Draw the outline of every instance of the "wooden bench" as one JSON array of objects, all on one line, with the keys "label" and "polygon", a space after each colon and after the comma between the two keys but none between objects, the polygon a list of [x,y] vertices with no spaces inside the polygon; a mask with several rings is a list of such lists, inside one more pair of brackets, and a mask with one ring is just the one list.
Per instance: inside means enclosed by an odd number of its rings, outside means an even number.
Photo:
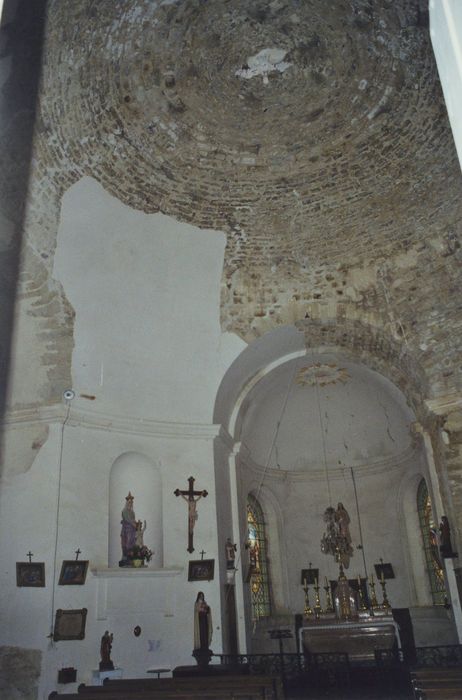
[{"label": "wooden bench", "polygon": [[456,698],[462,699],[462,667],[449,667],[447,668],[427,668],[416,670],[411,672],[411,682],[416,700],[452,700]]},{"label": "wooden bench", "polygon": [[[222,691],[216,689],[210,690],[199,689],[197,690],[186,689],[149,691],[138,691],[135,689],[128,689],[116,691],[104,695],[105,700],[190,700],[195,699],[199,700],[203,698],[207,700],[261,700],[262,696],[258,690],[254,692],[250,689],[244,690],[237,690],[226,689]],[[84,697],[88,700],[101,700],[102,695],[98,693],[95,685],[95,692],[90,692],[83,696],[81,693],[67,694],[60,694],[55,691],[49,694],[49,700],[80,700]]]},{"label": "wooden bench", "polygon": [[84,700],[103,700],[146,700],[182,700],[186,698],[203,698],[207,700],[261,700],[265,697],[260,688],[225,688],[221,689],[200,687],[196,688],[178,688],[162,689],[140,690],[135,687],[113,690],[102,695],[100,686],[88,688],[85,693],[65,694],[51,693],[49,696],[50,700]]},{"label": "wooden bench", "polygon": [[271,676],[245,675],[224,675],[211,677],[189,677],[154,679],[153,678],[119,679],[106,680],[102,686],[88,686],[83,684],[79,686],[78,693],[73,695],[60,695],[56,692],[49,694],[50,700],[60,698],[86,700],[157,700],[169,698],[203,698],[210,700],[283,700],[283,693],[280,678]]},{"label": "wooden bench", "polygon": [[110,690],[117,689],[129,689],[135,687],[140,690],[163,689],[167,690],[172,688],[179,689],[212,689],[225,690],[232,689],[236,690],[245,689],[260,690],[264,699],[271,700],[280,700],[283,696],[280,678],[275,676],[251,675],[229,675],[194,677],[187,677],[156,679],[149,678],[135,679],[114,679],[105,681],[102,688]]}]

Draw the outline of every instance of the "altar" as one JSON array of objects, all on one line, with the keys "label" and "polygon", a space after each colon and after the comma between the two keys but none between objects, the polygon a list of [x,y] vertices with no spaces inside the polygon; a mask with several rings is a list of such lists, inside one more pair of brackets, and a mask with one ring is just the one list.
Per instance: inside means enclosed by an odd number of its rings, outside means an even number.
[{"label": "altar", "polygon": [[316,569],[314,580],[315,601],[312,608],[309,599],[309,583],[304,578],[305,606],[301,624],[298,630],[298,647],[305,655],[318,654],[347,654],[349,661],[357,663],[375,662],[377,651],[390,651],[401,648],[399,625],[395,622],[386,591],[386,583],[383,572],[379,581],[382,591],[383,600],[379,604],[376,594],[376,585],[373,575],[362,579],[359,575],[356,580],[348,581],[344,572],[343,565],[340,560],[338,580],[329,582],[325,577],[325,606],[321,606],[320,588]]},{"label": "altar", "polygon": [[342,621],[338,620],[326,621],[321,620],[304,621],[298,632],[299,636],[299,648],[308,654],[329,653],[347,653],[351,661],[360,662],[375,661],[375,650],[391,650],[396,647],[400,649],[401,645],[398,625],[390,615],[383,618],[369,617],[352,621]]}]

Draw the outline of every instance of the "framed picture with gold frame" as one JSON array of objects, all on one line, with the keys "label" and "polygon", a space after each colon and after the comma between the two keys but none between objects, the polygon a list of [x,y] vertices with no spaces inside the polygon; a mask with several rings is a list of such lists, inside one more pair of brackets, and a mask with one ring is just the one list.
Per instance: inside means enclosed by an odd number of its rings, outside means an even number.
[{"label": "framed picture with gold frame", "polygon": [[215,559],[204,560],[189,561],[188,577],[188,581],[209,581],[214,579],[214,567]]},{"label": "framed picture with gold frame", "polygon": [[86,578],[89,561],[87,560],[64,560],[62,564],[59,581],[59,585],[84,585]]},{"label": "framed picture with gold frame", "polygon": [[86,608],[81,609],[65,610],[59,609],[56,611],[53,638],[54,641],[76,640],[83,640],[85,637],[85,628],[87,612]]},{"label": "framed picture with gold frame", "polygon": [[40,562],[16,562],[16,585],[19,587],[45,587],[45,564]]}]

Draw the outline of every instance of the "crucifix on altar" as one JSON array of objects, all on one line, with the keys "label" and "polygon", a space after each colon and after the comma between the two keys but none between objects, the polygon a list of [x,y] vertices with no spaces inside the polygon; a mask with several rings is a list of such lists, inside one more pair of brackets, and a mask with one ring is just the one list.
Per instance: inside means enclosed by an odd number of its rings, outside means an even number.
[{"label": "crucifix on altar", "polygon": [[205,490],[194,490],[194,483],[195,479],[191,476],[188,480],[189,484],[188,490],[184,490],[176,489],[174,492],[175,496],[182,496],[183,499],[187,501],[188,505],[188,546],[187,551],[191,553],[194,551],[193,540],[193,531],[195,523],[198,517],[197,510],[197,502],[202,497],[206,497],[209,493]]}]

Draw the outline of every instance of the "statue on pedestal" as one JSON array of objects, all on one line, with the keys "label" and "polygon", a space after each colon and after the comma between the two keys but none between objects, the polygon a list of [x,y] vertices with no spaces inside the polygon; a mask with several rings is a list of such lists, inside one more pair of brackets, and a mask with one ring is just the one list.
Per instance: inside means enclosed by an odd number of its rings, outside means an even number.
[{"label": "statue on pedestal", "polygon": [[124,509],[122,510],[121,531],[121,537],[122,559],[119,563],[120,566],[130,566],[129,554],[132,550],[136,542],[136,534],[137,530],[135,513],[133,509],[133,504],[134,498],[130,491],[126,498],[126,503]]},{"label": "statue on pedestal", "polygon": [[235,556],[237,549],[236,545],[232,543],[231,539],[228,537],[225,544],[226,556],[227,570],[231,570],[235,568]]},{"label": "statue on pedestal", "polygon": [[101,659],[99,666],[99,671],[114,670],[114,666],[112,661],[110,657],[112,648],[113,634],[106,630],[104,634],[101,639],[100,649]]},{"label": "statue on pedestal", "polygon": [[197,595],[196,601],[194,607],[194,647],[193,654],[196,660],[199,665],[207,665],[210,661],[212,653],[209,647],[212,639],[212,616],[210,607],[205,600],[204,594],[201,590]]}]

